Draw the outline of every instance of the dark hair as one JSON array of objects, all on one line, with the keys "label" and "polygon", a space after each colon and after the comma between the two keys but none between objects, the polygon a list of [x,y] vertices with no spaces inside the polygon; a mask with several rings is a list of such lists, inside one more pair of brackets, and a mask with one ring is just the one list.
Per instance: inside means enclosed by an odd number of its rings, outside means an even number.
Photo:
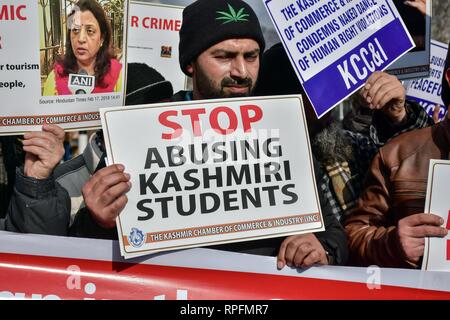
[{"label": "dark hair", "polygon": [[147,104],[165,101],[170,99],[173,94],[173,89],[171,83],[164,78],[158,71],[144,63],[128,63],[127,67],[127,75],[126,94],[125,105],[130,105]]},{"label": "dark hair", "polygon": [[[113,57],[111,47],[112,37],[112,33],[110,24],[103,9],[96,0],[79,0],[76,4],[79,8],[81,12],[90,11],[96,19],[100,27],[101,35],[103,40],[103,44],[99,50],[96,57],[95,66],[96,85],[104,88],[107,84],[103,84],[103,79],[109,71],[111,66],[110,60]],[[63,58],[59,60],[63,67],[63,72],[60,76],[66,76],[71,73],[77,73],[78,69],[77,60],[73,51],[71,40],[71,30],[68,30],[67,35],[65,54]],[[69,18],[77,12],[73,10],[68,17]]]},{"label": "dark hair", "polygon": [[450,68],[450,42],[448,47],[446,60],[443,72],[442,83],[442,88],[441,97],[444,103],[444,106],[447,107],[450,105],[450,87],[449,83],[448,83],[445,75],[447,70]]}]

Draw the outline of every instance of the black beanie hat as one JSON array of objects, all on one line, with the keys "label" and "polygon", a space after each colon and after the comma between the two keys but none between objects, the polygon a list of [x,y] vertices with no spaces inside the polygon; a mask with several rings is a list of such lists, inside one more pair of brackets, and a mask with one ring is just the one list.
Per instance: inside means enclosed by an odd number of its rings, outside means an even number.
[{"label": "black beanie hat", "polygon": [[191,76],[185,68],[198,57],[197,56],[210,47],[224,40],[239,38],[248,38],[253,39],[259,44],[261,53],[264,51],[265,43],[261,28],[257,17],[254,11],[248,4],[241,0],[197,0],[183,10],[183,21],[180,31],[179,54],[179,60],[181,69],[186,75]]},{"label": "black beanie hat", "polygon": [[170,99],[173,94],[173,89],[171,83],[164,78],[159,72],[144,63],[128,63],[126,94],[125,105],[132,105],[154,103],[169,99]]}]

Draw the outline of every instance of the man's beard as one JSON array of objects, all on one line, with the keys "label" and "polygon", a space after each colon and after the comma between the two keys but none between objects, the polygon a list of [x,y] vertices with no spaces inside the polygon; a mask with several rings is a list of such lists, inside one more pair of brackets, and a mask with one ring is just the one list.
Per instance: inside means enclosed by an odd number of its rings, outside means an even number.
[{"label": "man's beard", "polygon": [[[253,82],[251,78],[239,79],[234,79],[229,77],[225,77],[221,82],[218,88],[212,79],[208,78],[208,77],[200,66],[196,62],[196,87],[203,99],[225,98],[234,97],[246,97],[250,95],[253,91],[254,87]],[[225,88],[232,85],[235,86],[244,87],[248,88],[248,91],[244,93],[239,93],[225,92]]]}]

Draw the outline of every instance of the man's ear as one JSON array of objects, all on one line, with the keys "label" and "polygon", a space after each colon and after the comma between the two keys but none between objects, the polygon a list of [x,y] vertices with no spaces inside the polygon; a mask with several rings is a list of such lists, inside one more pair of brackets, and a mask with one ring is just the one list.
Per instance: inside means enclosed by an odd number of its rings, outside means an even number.
[{"label": "man's ear", "polygon": [[186,71],[190,74],[192,75],[194,70],[193,63],[191,63],[186,66]]}]

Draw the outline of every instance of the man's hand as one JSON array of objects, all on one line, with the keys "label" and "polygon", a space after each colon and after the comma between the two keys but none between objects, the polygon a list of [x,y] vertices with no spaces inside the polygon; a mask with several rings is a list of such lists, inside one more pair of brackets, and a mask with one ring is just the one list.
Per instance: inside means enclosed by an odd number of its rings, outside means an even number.
[{"label": "man's hand", "polygon": [[281,244],[277,259],[277,268],[282,269],[287,264],[288,266],[305,267],[303,268],[309,267],[315,264],[320,264],[324,265],[328,264],[328,261],[325,249],[323,247],[314,234],[308,232],[308,234],[289,236]]},{"label": "man's hand", "polygon": [[405,90],[402,84],[396,77],[383,72],[376,71],[368,78],[363,88],[361,89],[360,94],[363,98],[365,102],[370,109],[381,109],[394,123],[398,123],[402,121],[406,115],[405,104]]},{"label": "man's hand", "polygon": [[399,220],[397,230],[399,238],[400,244],[408,260],[412,262],[418,262],[424,253],[425,237],[445,237],[448,231],[444,228],[440,226],[445,222],[442,218],[433,214],[419,213],[421,214],[414,214]]},{"label": "man's hand", "polygon": [[410,0],[403,3],[406,5],[412,7],[418,10],[422,15],[426,15],[426,0]]},{"label": "man's hand", "polygon": [[51,175],[54,169],[60,162],[64,154],[64,130],[57,125],[47,124],[42,125],[42,131],[28,132],[24,134],[23,149],[26,153],[24,167],[24,175],[38,179],[46,179]]},{"label": "man's hand", "polygon": [[439,120],[439,116],[441,107],[439,104],[436,104],[434,110],[433,109],[433,114],[432,118],[435,124],[439,123],[439,122],[443,121],[443,119]]},{"label": "man's hand", "polygon": [[124,165],[116,164],[103,168],[96,172],[84,186],[82,192],[85,203],[91,214],[98,224],[104,228],[111,228],[115,226],[115,220],[125,206],[128,200],[125,194],[130,190],[131,186],[130,178],[129,174],[124,173]]}]

